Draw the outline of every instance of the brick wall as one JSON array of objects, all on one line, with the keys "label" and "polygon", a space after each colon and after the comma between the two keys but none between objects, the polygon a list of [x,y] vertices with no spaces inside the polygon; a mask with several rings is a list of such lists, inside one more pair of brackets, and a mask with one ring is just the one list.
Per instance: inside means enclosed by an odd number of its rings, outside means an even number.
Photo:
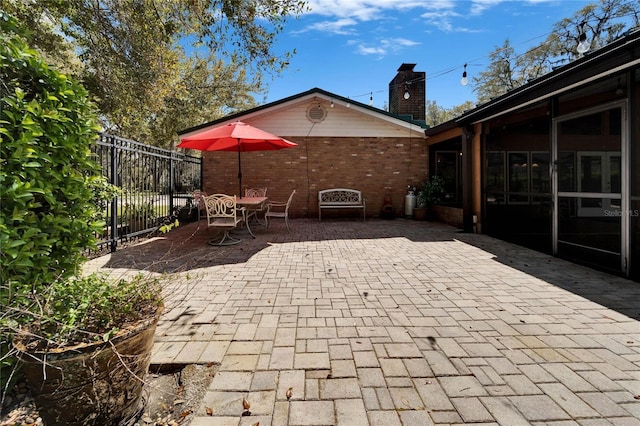
[{"label": "brick wall", "polygon": [[[290,138],[284,137],[297,143],[299,147],[275,151],[253,152],[242,152],[243,188],[267,186],[269,199],[285,201],[293,189],[297,190],[290,211],[291,217],[317,217],[317,194],[319,190],[338,187],[351,188],[361,190],[367,202],[367,216],[379,216],[384,196],[390,194],[398,217],[404,215],[404,201],[407,185],[416,185],[428,177],[428,150],[425,138],[326,138],[322,137]],[[205,152],[203,164],[203,189],[210,194],[218,192],[233,194],[238,192],[238,172],[237,153],[227,152]],[[357,218],[361,212],[354,210],[323,211],[323,217],[340,216]]]}]

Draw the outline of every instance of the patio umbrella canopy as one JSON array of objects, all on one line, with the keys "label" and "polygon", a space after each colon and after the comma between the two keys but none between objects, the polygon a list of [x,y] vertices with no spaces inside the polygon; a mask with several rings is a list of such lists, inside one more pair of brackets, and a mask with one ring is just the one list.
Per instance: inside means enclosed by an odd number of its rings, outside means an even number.
[{"label": "patio umbrella canopy", "polygon": [[298,144],[264,131],[240,121],[236,121],[228,124],[210,129],[196,135],[189,137],[183,138],[177,147],[188,149],[194,149],[204,151],[238,151],[238,169],[239,189],[238,196],[242,196],[242,185],[241,152],[276,150],[294,147]]}]

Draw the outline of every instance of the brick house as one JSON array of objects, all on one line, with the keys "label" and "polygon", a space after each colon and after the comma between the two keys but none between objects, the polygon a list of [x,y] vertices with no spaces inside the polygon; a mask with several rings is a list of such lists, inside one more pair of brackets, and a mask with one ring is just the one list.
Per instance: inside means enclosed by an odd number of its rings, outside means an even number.
[{"label": "brick house", "polygon": [[[393,97],[401,97],[395,114],[317,88],[179,132],[181,138],[196,134],[207,129],[240,120],[263,130],[297,143],[298,147],[275,151],[242,152],[243,189],[251,187],[268,187],[268,196],[275,200],[285,200],[294,188],[297,192],[289,212],[292,217],[318,217],[317,196],[319,190],[330,188],[353,188],[361,191],[367,202],[366,216],[379,217],[385,196],[390,196],[397,216],[404,213],[404,201],[408,185],[416,185],[427,178],[428,151],[425,137],[424,106],[424,73],[413,72],[413,64],[403,64],[389,87],[402,89],[390,91]],[[203,190],[209,193],[219,192],[233,194],[238,191],[238,160],[234,152],[203,152]],[[358,217],[359,211],[324,212],[322,217],[336,215]],[[408,89],[410,95],[405,98]]]}]

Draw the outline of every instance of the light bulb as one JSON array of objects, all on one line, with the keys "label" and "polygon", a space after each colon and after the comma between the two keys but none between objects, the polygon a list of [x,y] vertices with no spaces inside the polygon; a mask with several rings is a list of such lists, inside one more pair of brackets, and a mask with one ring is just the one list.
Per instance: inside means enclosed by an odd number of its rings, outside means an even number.
[{"label": "light bulb", "polygon": [[461,85],[466,86],[468,83],[467,75],[466,71],[462,73],[464,74],[463,75],[460,81],[460,83]]},{"label": "light bulb", "polygon": [[590,48],[590,44],[587,40],[586,34],[582,33],[579,38],[579,43],[576,49],[578,53],[583,54],[587,52]]},{"label": "light bulb", "polygon": [[405,100],[408,100],[410,98],[410,94],[408,90],[406,90],[403,96]]}]

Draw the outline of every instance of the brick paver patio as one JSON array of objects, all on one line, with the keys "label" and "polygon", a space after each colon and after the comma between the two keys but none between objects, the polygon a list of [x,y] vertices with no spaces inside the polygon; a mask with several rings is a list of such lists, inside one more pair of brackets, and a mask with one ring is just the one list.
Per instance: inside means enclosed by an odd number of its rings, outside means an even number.
[{"label": "brick paver patio", "polygon": [[[206,244],[212,235],[203,221],[178,228],[167,235],[89,262],[90,269],[109,268],[116,274],[139,271],[168,272],[166,308],[157,330],[152,364],[217,363],[221,365],[190,425],[375,425],[490,424],[513,425],[640,425],[640,284],[602,273],[482,235],[467,234],[442,224],[404,220],[329,220],[295,219],[290,233],[278,222],[268,230],[256,228],[256,240],[242,234],[243,243],[230,247],[212,247]],[[241,417],[243,396],[251,402],[251,416]]]}]

